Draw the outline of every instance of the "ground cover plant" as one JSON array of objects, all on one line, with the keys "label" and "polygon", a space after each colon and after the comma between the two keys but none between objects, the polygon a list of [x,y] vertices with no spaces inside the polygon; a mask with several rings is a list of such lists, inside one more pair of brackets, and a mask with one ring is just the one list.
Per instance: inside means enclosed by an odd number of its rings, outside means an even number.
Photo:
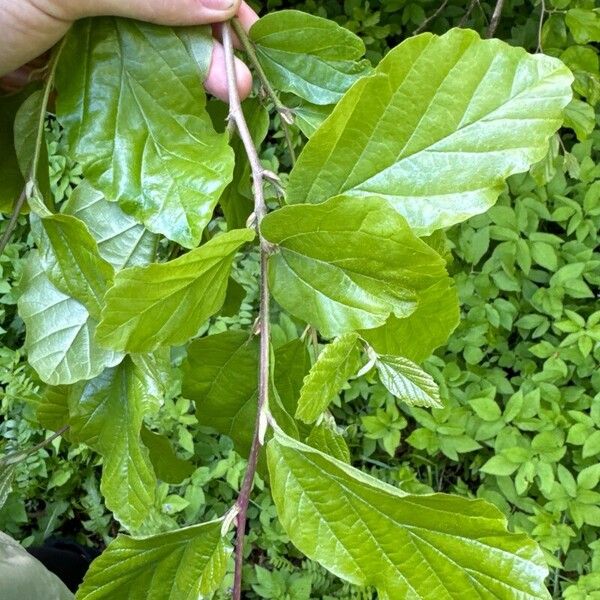
[{"label": "ground cover plant", "polygon": [[[227,163],[227,136],[232,134],[234,184],[220,183],[206,193],[210,209],[204,215],[186,205],[184,191],[164,197],[165,186],[142,187],[122,170],[140,164],[129,155],[115,162],[104,124],[79,112],[83,101],[76,68],[82,68],[79,44],[92,38],[87,47],[110,40],[114,30],[136,37],[136,44],[150,36],[169,38],[189,63],[195,86],[202,38],[199,32],[176,39],[165,31],[105,21],[102,29],[75,31],[61,51],[64,73],[57,61],[57,114],[73,156],[80,164],[86,181],[60,206],[60,215],[47,211],[50,183],[45,192],[34,153],[33,168],[29,167],[32,236],[40,252],[24,260],[19,310],[27,328],[29,360],[42,381],[51,385],[35,403],[36,419],[91,447],[103,457],[101,490],[107,506],[134,538],[118,537],[92,569],[78,596],[115,594],[110,550],[173,560],[173,547],[196,557],[160,593],[166,597],[178,586],[207,594],[220,585],[229,549],[228,529],[243,517],[257,459],[259,485],[270,485],[283,531],[277,525],[272,543],[287,535],[303,553],[352,583],[378,587],[379,597],[409,597],[411,587],[422,598],[434,592],[409,560],[430,559],[431,541],[448,555],[430,572],[441,578],[435,594],[514,597],[516,592],[503,586],[527,586],[529,597],[547,597],[541,553],[525,537],[507,534],[498,511],[482,502],[420,495],[425,489],[408,478],[405,495],[343,464],[351,458],[345,439],[361,446],[360,455],[366,466],[379,449],[396,455],[410,416],[423,426],[406,437],[407,445],[452,460],[494,441],[496,453],[481,469],[497,479],[486,480],[478,493],[507,511],[518,507],[515,526],[535,534],[526,515],[538,517],[540,528],[554,528],[554,513],[566,511],[578,526],[594,525],[594,511],[576,507],[594,504],[594,470],[587,471],[571,497],[568,478],[556,465],[561,453],[554,434],[516,441],[499,439],[498,432],[512,422],[532,421],[545,430],[548,416],[536,423],[537,413],[510,416],[522,398],[514,400],[495,365],[509,367],[511,349],[488,350],[490,370],[499,381],[494,387],[475,380],[468,365],[486,365],[483,349],[490,328],[510,330],[522,306],[501,295],[519,292],[542,313],[528,330],[526,319],[519,331],[545,335],[550,327],[573,335],[565,346],[575,343],[583,361],[594,354],[594,310],[584,323],[566,312],[575,325],[549,323],[562,317],[562,298],[586,299],[595,283],[593,137],[557,158],[559,141],[552,137],[549,158],[532,172],[570,210],[556,213],[537,207],[530,176],[512,186],[519,208],[507,201],[450,234],[459,259],[475,267],[488,251],[476,293],[459,277],[459,290],[469,307],[467,323],[485,321],[451,340],[445,364],[433,358],[428,369],[443,388],[440,396],[434,379],[417,365],[445,340],[457,322],[458,306],[445,270],[446,246],[440,229],[485,210],[503,189],[503,177],[525,170],[548,153],[548,139],[561,123],[563,108],[570,99],[570,73],[555,61],[456,30],[438,38],[426,35],[408,41],[388,55],[375,72],[361,57],[359,38],[322,21],[311,21],[346,40],[347,57],[312,56],[304,34],[291,58],[278,46],[275,32],[285,31],[286,45],[308,17],[296,13],[271,14],[251,33],[251,55],[263,87],[278,90],[261,101],[272,108],[272,139],[288,139],[282,172],[293,162],[298,128],[310,139],[289,176],[280,179],[258,162],[254,149],[270,127],[264,107],[256,98],[238,110],[233,97],[233,115],[250,160],[232,127],[225,131],[223,107],[209,102],[206,114],[166,121],[184,132],[195,127],[215,137],[209,158],[179,136],[177,150],[167,160],[180,161],[191,151],[194,161]],[[194,498],[168,494],[168,484],[187,480],[190,466],[172,456],[165,465],[169,441],[154,433],[169,416],[185,426],[190,399],[196,404],[198,422],[229,436],[249,465],[223,460],[198,476],[193,493],[226,474],[229,492],[213,492],[216,501],[203,509],[205,524],[178,531],[168,513],[188,510]],[[439,540],[466,535],[473,517],[489,519],[489,533],[517,566],[501,584],[484,575],[472,576],[479,543],[471,544],[474,563],[463,565],[463,574],[450,561],[469,557],[465,545]],[[589,263],[554,278],[553,293],[543,293],[551,272],[572,257],[557,254],[557,239],[529,236],[542,221],[564,225]],[[55,318],[40,320],[38,312],[66,304],[79,321],[66,324],[84,335],[73,338],[72,346],[49,346],[46,326],[62,328]],[[314,573],[308,578],[281,575],[278,579],[259,567],[249,575],[260,597],[283,597],[276,585],[305,589],[320,579]],[[543,359],[546,376],[521,394],[550,390],[571,374],[550,348],[532,349]],[[341,547],[353,548],[364,539],[360,556],[341,560],[339,547],[322,546],[321,529],[343,524],[335,514],[357,511],[339,534]],[[524,79],[523,95],[495,107],[506,71],[489,68],[494,60]],[[141,141],[147,182],[162,175],[153,169],[164,157],[165,140]],[[131,118],[148,119],[147,90],[138,87],[139,72],[127,79],[133,102]],[[452,510],[463,517],[407,522],[402,506],[419,506],[418,512]],[[260,179],[266,179],[270,213],[260,227],[261,241],[258,248],[249,244],[255,223],[262,220]],[[464,76],[455,79],[445,72],[443,63],[436,82],[426,68],[440,52],[449,61],[446,70],[473,76],[470,96]],[[407,555],[398,551],[397,539],[418,525],[428,530]],[[517,498],[536,484],[551,504],[540,511]],[[580,393],[575,411],[592,434],[590,391]],[[348,379],[354,378],[332,413],[350,432],[342,437],[326,411]],[[126,598],[138,575],[121,565],[117,584]],[[312,60],[327,72],[325,89],[301,70]],[[251,309],[257,284],[248,275],[262,275],[262,300],[257,325]],[[387,548],[381,513],[397,522],[394,540]],[[383,126],[401,110],[408,121],[404,132]],[[456,99],[454,121],[447,121],[448,103],[435,102],[442,79],[442,97]],[[368,401],[363,417],[348,418],[348,407],[362,398]],[[266,459],[259,454],[262,426],[272,429]],[[102,71],[94,83],[106,92],[119,89]],[[470,139],[459,126],[471,109],[475,136]],[[270,268],[271,292],[276,301],[270,322],[265,293]],[[155,282],[177,277],[167,301]],[[554,569],[569,546],[551,547],[551,535],[542,547],[557,555]],[[273,506],[258,497],[266,510],[257,514],[262,523],[273,521]],[[236,540],[238,567],[233,585],[240,594],[241,536]],[[510,394],[511,412],[494,404],[496,389],[503,399]],[[435,129],[421,123],[450,127],[438,148]],[[254,212],[248,198],[252,170],[258,205]],[[472,144],[477,161],[453,156]],[[568,166],[568,175],[581,182],[572,188],[555,161]],[[224,217],[207,222],[217,199]],[[499,128],[497,121],[515,120],[524,128]],[[121,221],[122,229],[101,231],[102,223]],[[229,452],[228,446],[206,448],[211,456]],[[338,505],[331,505],[331,486],[339,486]],[[151,116],[162,124],[170,106]],[[414,73],[402,72],[409,51]],[[277,166],[276,159],[263,153],[263,165]],[[579,355],[568,355],[583,378]],[[516,279],[515,264],[532,282]],[[488,64],[468,61],[474,55],[488,57]],[[462,405],[470,406],[482,423],[477,424]],[[515,372],[532,370],[530,357]],[[156,312],[143,320],[143,303]],[[240,311],[241,282],[248,290]],[[310,505],[296,527],[298,509]],[[168,215],[187,214],[183,224]],[[255,326],[263,345],[251,338]],[[479,524],[472,537],[485,535]],[[523,448],[504,457],[504,449]],[[584,459],[594,455],[593,448],[583,452]],[[97,218],[109,210],[110,221]]]}]

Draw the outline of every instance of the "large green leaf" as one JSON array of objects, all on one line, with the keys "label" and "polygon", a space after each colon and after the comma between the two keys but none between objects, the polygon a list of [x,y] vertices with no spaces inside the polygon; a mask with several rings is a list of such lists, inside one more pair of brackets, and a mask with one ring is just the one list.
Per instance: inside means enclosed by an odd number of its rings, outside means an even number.
[{"label": "large green leaf", "polygon": [[5,464],[0,459],[0,508],[1,510],[12,490],[12,485],[15,473],[16,464]]},{"label": "large green leaf", "polygon": [[150,600],[195,600],[212,597],[226,573],[227,561],[231,551],[221,536],[222,519],[142,539],[119,535],[91,565],[76,596],[77,600]]},{"label": "large green leaf", "polygon": [[73,600],[74,596],[56,575],[48,570],[24,548],[16,541],[0,531],[0,597],[4,600],[32,600],[36,599],[61,600]]},{"label": "large green leaf", "polygon": [[539,54],[534,56],[497,40],[481,40],[474,31],[454,29],[440,37],[427,33],[408,39],[385,57],[372,77],[363,78],[344,96],[328,119],[309,141],[290,176],[287,200],[291,203],[318,203],[338,194],[361,196],[382,195],[400,213],[419,234],[427,234],[482,212],[494,203],[509,175],[525,171],[546,154],[549,137],[561,126],[563,109],[571,99],[572,74],[559,60]]},{"label": "large green leaf", "polygon": [[276,252],[269,258],[269,278],[273,296],[285,310],[311,324],[328,337],[355,330],[374,328],[384,324],[391,313],[401,318],[414,311],[418,292],[447,277],[441,257],[412,233],[405,220],[380,198],[335,197],[322,204],[287,206],[266,216],[262,223],[261,230],[265,238],[276,246]]},{"label": "large green leaf", "polygon": [[415,362],[421,362],[430,356],[433,351],[447,341],[450,335],[458,325],[460,317],[459,303],[456,290],[451,279],[449,278],[437,282],[418,293],[418,303],[417,308],[412,314],[405,318],[390,317],[383,327],[360,332],[362,337],[370,343],[376,351],[382,354],[394,354],[404,356]]},{"label": "large green leaf", "polygon": [[325,346],[315,363],[306,377],[300,393],[295,417],[306,423],[310,423],[316,420],[327,408],[333,399],[350,377],[356,374],[360,367],[360,352],[358,344],[358,335],[354,333],[349,333],[341,336]]},{"label": "large green leaf", "polygon": [[[189,53],[185,43],[169,28],[129,20],[107,17],[79,21],[72,27],[61,56],[56,82],[58,92],[57,115],[65,129],[73,157],[82,164],[85,175],[110,201],[118,201],[121,208],[141,221],[153,232],[160,233],[186,247],[193,248],[199,243],[202,231],[208,222],[219,197],[232,176],[233,156],[225,134],[216,133],[205,110],[205,96],[201,83],[204,73],[199,73],[197,61]],[[195,35],[210,35],[199,30]]]},{"label": "large green leaf", "polygon": [[32,252],[26,264],[21,285],[22,293],[18,302],[19,313],[26,325],[26,344],[28,360],[43,381],[51,385],[68,384],[98,376],[106,367],[114,366],[122,360],[123,354],[99,347],[93,340],[97,324],[83,305],[63,293],[52,285],[42,268],[37,253]]},{"label": "large green leaf", "polygon": [[36,236],[42,265],[47,276],[51,282],[58,290],[82,304],[94,319],[99,319],[103,304],[103,296],[112,284],[114,271],[111,265],[100,256],[97,244],[84,223],[73,216],[56,214],[39,219],[32,215],[32,229]]},{"label": "large green leaf", "polygon": [[108,201],[85,180],[73,192],[63,207],[63,212],[78,218],[83,221],[96,241],[101,257],[107,261],[117,270],[130,266],[146,264],[154,260],[158,241],[158,236],[150,232],[142,225],[133,218],[122,211],[118,204]]},{"label": "large green leaf", "polygon": [[186,360],[183,364],[183,374],[182,389],[183,395],[195,402],[198,420],[201,425],[209,426],[231,437],[239,453],[245,456],[249,452],[253,435],[256,415],[258,371],[258,343],[247,332],[230,330],[225,332],[198,339],[189,346]]},{"label": "large green leaf", "polygon": [[409,600],[452,600],[458,598],[469,600],[550,599],[543,581],[548,573],[541,550],[526,535],[509,533],[503,516],[498,509],[486,502],[441,494],[408,495],[314,449],[299,443],[279,432],[268,446],[268,462],[273,496],[281,523],[295,545],[307,556],[340,577],[360,586],[373,585],[387,598]]},{"label": "large green leaf", "polygon": [[157,480],[147,450],[140,440],[140,435],[144,414],[154,403],[155,382],[149,380],[148,374],[137,367],[127,356],[120,365],[105,372],[96,378],[72,389],[69,395],[70,436],[73,441],[87,444],[103,456],[103,465],[101,488],[107,506],[124,526],[131,530],[138,530],[153,511]]},{"label": "large green leaf", "polygon": [[329,20],[298,11],[285,10],[267,14],[254,24],[250,31],[250,36],[255,45],[258,58],[269,80],[276,89],[293,93],[315,104],[324,105],[336,103],[348,88],[359,78],[372,70],[367,60],[360,60],[365,52],[365,46],[360,38],[348,30]]},{"label": "large green leaf", "polygon": [[247,229],[232,231],[219,235],[200,247],[170,262],[151,264],[143,267],[137,266],[122,270],[115,277],[114,285],[106,295],[102,318],[96,333],[98,342],[114,349],[132,352],[149,352],[161,346],[181,344],[195,336],[203,323],[223,306],[232,262],[236,252],[243,244],[253,240],[255,235],[253,231]]},{"label": "large green leaf", "polygon": [[432,377],[416,364],[403,356],[382,355],[377,357],[376,364],[380,379],[383,384],[394,396],[410,405],[442,408],[438,387]]}]

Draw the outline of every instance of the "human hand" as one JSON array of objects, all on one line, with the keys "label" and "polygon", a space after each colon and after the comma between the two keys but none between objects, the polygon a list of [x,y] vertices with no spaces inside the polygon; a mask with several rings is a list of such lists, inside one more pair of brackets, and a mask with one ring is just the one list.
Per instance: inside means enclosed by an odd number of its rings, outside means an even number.
[{"label": "human hand", "polygon": [[[0,0],[0,76],[7,74],[49,49],[67,32],[73,21],[83,17],[106,15],[122,16],[165,25],[192,25],[221,23],[236,15],[247,30],[258,18],[255,12],[242,0]],[[211,63],[204,86],[208,92],[225,101],[228,97],[223,47],[215,40]],[[251,73],[243,62],[236,59],[237,81],[241,98],[249,94],[252,83]]]}]

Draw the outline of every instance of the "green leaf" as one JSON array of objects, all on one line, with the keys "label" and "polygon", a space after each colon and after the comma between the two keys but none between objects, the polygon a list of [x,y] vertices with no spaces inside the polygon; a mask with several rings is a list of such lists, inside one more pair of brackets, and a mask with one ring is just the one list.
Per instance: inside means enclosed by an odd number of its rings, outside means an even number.
[{"label": "green leaf", "polygon": [[37,252],[32,252],[26,264],[21,285],[22,294],[18,302],[19,313],[26,325],[26,338],[25,343],[29,362],[44,382],[51,385],[70,384],[97,376],[107,367],[114,366],[122,360],[123,354],[99,347],[94,340],[97,323],[82,304],[64,294],[52,285],[42,269]]},{"label": "green leaf", "polygon": [[144,445],[148,450],[150,459],[157,477],[162,481],[173,484],[179,484],[193,473],[194,467],[190,462],[182,459],[177,456],[170,442],[167,437],[158,433],[151,431],[142,425],[141,434],[141,439]]},{"label": "green leaf", "polygon": [[579,44],[586,44],[589,42],[600,42],[600,10],[594,10],[579,8],[573,8],[567,11],[565,19],[566,23],[570,30],[576,43]]},{"label": "green leaf", "polygon": [[[253,210],[250,170],[249,165],[240,136],[236,135],[231,142],[235,157],[235,164],[232,183],[228,185],[219,200],[224,215],[229,229],[245,228],[248,218]],[[269,115],[267,111],[258,99],[251,98],[242,103],[243,113],[253,140],[256,147],[260,147],[268,132],[269,126]]]},{"label": "green leaf", "polygon": [[443,406],[440,399],[439,389],[433,378],[416,364],[408,359],[401,356],[383,355],[377,357],[376,364],[381,382],[389,392],[402,401],[412,406],[439,408]]},{"label": "green leaf", "polygon": [[20,93],[7,96],[0,95],[0,145],[2,149],[2,158],[0,162],[0,180],[2,184],[0,191],[0,211],[4,213],[10,213],[15,201],[19,196],[24,186],[24,180],[20,170],[14,146],[14,123],[16,114],[19,107],[31,92],[30,90],[24,90]]},{"label": "green leaf", "polygon": [[288,203],[318,203],[338,194],[366,197],[380,194],[406,218],[416,232],[423,235],[464,220],[489,208],[504,188],[504,179],[512,174],[525,171],[546,155],[549,137],[561,126],[563,109],[570,100],[572,75],[559,60],[539,54],[534,56],[497,40],[481,40],[474,31],[454,29],[440,37],[427,33],[409,39],[387,54],[372,77],[364,78],[350,89],[327,120],[308,142],[290,176]]},{"label": "green leaf", "polygon": [[351,460],[349,449],[343,436],[335,429],[335,425],[330,425],[325,423],[321,423],[314,426],[306,440],[307,444],[323,453],[333,457],[345,463],[350,464]]},{"label": "green leaf", "polygon": [[68,397],[69,393],[69,387],[64,385],[59,386],[48,386],[41,397],[40,401],[35,404],[35,412],[37,421],[45,428],[56,431],[69,423]]},{"label": "green leaf", "polygon": [[335,104],[355,81],[371,71],[370,63],[361,59],[366,51],[361,39],[348,30],[329,20],[298,11],[286,10],[267,14],[254,24],[250,31],[250,38],[254,42],[258,59],[269,80],[276,89],[293,93],[312,103],[320,105]]},{"label": "green leaf", "polygon": [[350,377],[356,374],[360,367],[361,359],[358,343],[358,335],[354,333],[348,333],[336,339],[325,347],[319,355],[317,360],[304,380],[297,407],[295,417],[306,423],[312,423],[325,411],[330,403]]},{"label": "green leaf", "polygon": [[232,438],[237,450],[241,455],[246,456],[249,452],[252,440],[256,415],[258,375],[258,343],[247,332],[231,330],[199,339],[189,345],[187,357],[182,366],[183,373],[182,392],[185,397],[195,402],[198,420],[201,425],[209,426]]},{"label": "green leaf", "polygon": [[74,596],[56,575],[48,570],[16,541],[0,531],[0,595],[3,600],[22,600],[44,598],[55,600],[73,600]]},{"label": "green leaf", "polygon": [[299,550],[338,576],[356,585],[374,585],[385,598],[448,600],[456,598],[472,600],[499,598],[550,599],[544,580],[548,573],[542,552],[526,535],[508,533],[505,519],[497,508],[481,500],[472,500],[442,494],[408,495],[316,450],[297,442],[278,432],[268,446],[268,459],[272,493],[282,525]]},{"label": "green leaf", "polygon": [[104,294],[112,284],[114,271],[111,265],[100,256],[97,244],[84,223],[73,216],[56,214],[40,219],[33,215],[31,220],[32,230],[37,239],[42,266],[48,278],[58,290],[82,304],[94,319],[99,319],[102,310]]},{"label": "green leaf", "polygon": [[38,129],[40,122],[44,120],[46,115],[43,103],[43,90],[38,90],[32,94],[23,102],[16,115],[14,125],[14,145],[21,172],[26,181],[32,176],[32,164],[37,146],[39,143],[39,157],[35,176],[38,188],[45,199],[51,198],[51,193],[49,176],[48,154],[44,130],[38,141]]},{"label": "green leaf", "polygon": [[587,103],[581,100],[573,99],[564,110],[564,125],[574,130],[578,140],[582,141],[587,139],[593,133],[596,123],[595,109]]},{"label": "green leaf", "polygon": [[84,223],[97,243],[99,252],[103,259],[108,262],[117,270],[130,266],[147,264],[154,261],[158,241],[158,237],[147,230],[134,219],[122,211],[116,203],[107,201],[100,192],[94,190],[88,182],[84,180],[73,192],[63,207],[63,212],[79,219]]},{"label": "green leaf", "polygon": [[418,302],[416,310],[410,315],[404,318],[390,317],[384,326],[379,328],[361,332],[361,336],[379,353],[401,355],[417,363],[421,362],[430,356],[436,348],[446,343],[450,335],[459,324],[460,314],[457,292],[450,278],[445,278],[418,293]]},{"label": "green leaf", "polygon": [[294,415],[297,408],[298,401],[305,377],[311,367],[309,354],[305,342],[299,339],[295,339],[280,347],[275,350],[274,356],[273,374],[274,384],[277,390],[280,399],[285,409],[289,415]]},{"label": "green leaf", "polygon": [[123,210],[145,224],[147,228],[189,248],[197,246],[219,197],[231,179],[233,167],[233,155],[224,133],[216,133],[205,109],[205,97],[196,60],[172,29],[130,20],[107,17],[78,21],[71,29],[61,56],[56,82],[58,91],[57,116],[65,129],[72,156],[81,163],[87,179],[111,201],[118,201]]},{"label": "green leaf", "polygon": [[221,536],[222,519],[210,522],[185,528],[174,531],[140,539],[119,535],[91,565],[76,596],[77,600],[95,600],[123,598],[130,600],[143,600],[154,598],[164,600],[194,600],[211,597],[219,586],[226,573],[227,563],[231,551]]},{"label": "green leaf", "polygon": [[107,370],[96,378],[74,388],[70,393],[69,402],[70,424],[70,436],[73,441],[87,444],[103,456],[101,488],[106,504],[119,522],[132,531],[140,529],[153,510],[157,482],[147,449],[139,439],[144,413],[155,404],[155,392],[156,382],[151,381],[147,372],[138,368],[128,356],[118,367]]},{"label": "green leaf", "polygon": [[278,249],[269,259],[269,279],[273,296],[282,307],[293,315],[313,325],[327,337],[360,329],[368,329],[383,325],[391,313],[404,317],[414,311],[417,292],[447,277],[442,258],[426,244],[414,236],[404,219],[379,198],[336,197],[318,205],[287,206],[266,216],[261,225],[262,235]]},{"label": "green leaf", "polygon": [[98,342],[109,347],[130,352],[149,352],[161,346],[181,344],[195,336],[203,323],[220,309],[224,301],[232,262],[236,252],[244,244],[253,240],[255,235],[253,231],[247,229],[232,231],[219,235],[200,247],[170,262],[141,267],[137,266],[122,270],[115,277],[114,285],[105,296],[105,305],[96,335]]},{"label": "green leaf", "polygon": [[286,106],[290,107],[294,116],[294,122],[306,137],[309,138],[314,134],[325,120],[331,113],[334,107],[333,105],[318,105],[303,101],[298,106],[294,106],[292,99],[294,97],[290,95],[290,101],[285,100]]}]

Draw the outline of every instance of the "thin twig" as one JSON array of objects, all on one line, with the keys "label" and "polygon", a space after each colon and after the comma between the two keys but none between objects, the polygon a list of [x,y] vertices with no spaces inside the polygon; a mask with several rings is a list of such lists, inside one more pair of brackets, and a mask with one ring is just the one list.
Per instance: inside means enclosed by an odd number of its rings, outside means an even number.
[{"label": "thin twig", "polygon": [[[57,67],[62,50],[64,46],[64,37],[52,58],[49,66],[48,77],[44,86],[42,101],[38,117],[35,146],[28,176],[28,181],[37,181],[37,174],[41,152],[41,145],[44,139],[43,135],[47,108],[51,91],[52,91]],[[3,253],[11,238],[16,228],[20,213],[27,200],[27,181],[26,184],[15,202],[7,227],[0,241],[0,255]]]},{"label": "thin twig", "polygon": [[543,53],[542,40],[542,32],[544,20],[544,16],[546,11],[545,0],[541,0],[540,13],[539,21],[538,26],[538,43],[536,51],[538,53]]},{"label": "thin twig", "polygon": [[0,465],[4,465],[13,464],[20,461],[26,457],[43,448],[52,442],[53,440],[62,435],[69,429],[69,425],[65,425],[41,442],[28,449],[12,453],[6,456],[0,460]]},{"label": "thin twig", "polygon": [[412,33],[412,35],[416,35],[420,32],[444,10],[449,1],[450,0],[444,0],[440,5],[437,10],[415,29]]},{"label": "thin twig", "polygon": [[458,25],[458,27],[464,27],[468,20],[476,4],[479,4],[479,0],[471,0],[471,1],[467,9],[467,10],[461,19]]},{"label": "thin twig", "polygon": [[292,165],[296,163],[296,156],[292,141],[291,134],[288,127],[293,121],[292,111],[282,103],[272,86],[258,59],[255,49],[246,32],[243,27],[237,19],[232,19],[231,24],[241,43],[247,55],[250,62],[253,66],[264,90],[273,103],[275,109],[279,114],[289,153]]},{"label": "thin twig", "polygon": [[486,37],[489,38],[493,37],[498,26],[501,16],[504,3],[504,0],[497,0],[490,22],[487,32]]},{"label": "thin twig", "polygon": [[260,236],[260,224],[267,211],[263,188],[265,173],[262,167],[242,110],[237,86],[231,28],[228,23],[224,25],[222,37],[225,54],[229,100],[229,117],[235,124],[245,149],[251,169],[253,181],[254,209],[260,244],[260,289],[259,330],[260,340],[257,411],[254,434],[245,474],[236,504],[237,510],[237,525],[235,545],[235,568],[232,600],[241,600],[242,569],[244,556],[243,552],[248,505],[256,471],[259,452],[263,442],[263,426],[268,406],[270,334],[269,313],[269,293],[267,275],[267,262],[269,251],[268,243]]}]

